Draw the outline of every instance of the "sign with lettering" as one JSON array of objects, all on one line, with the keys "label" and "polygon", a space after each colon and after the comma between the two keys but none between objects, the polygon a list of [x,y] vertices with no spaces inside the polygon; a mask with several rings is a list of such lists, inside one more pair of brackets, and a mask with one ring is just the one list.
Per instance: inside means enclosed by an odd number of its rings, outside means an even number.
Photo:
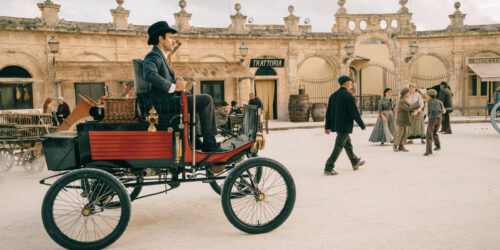
[{"label": "sign with lettering", "polygon": [[251,59],[250,63],[250,67],[284,67],[284,63],[285,59],[270,59],[264,58],[266,59]]},{"label": "sign with lettering", "polygon": [[469,64],[493,64],[500,63],[500,58],[469,58]]}]

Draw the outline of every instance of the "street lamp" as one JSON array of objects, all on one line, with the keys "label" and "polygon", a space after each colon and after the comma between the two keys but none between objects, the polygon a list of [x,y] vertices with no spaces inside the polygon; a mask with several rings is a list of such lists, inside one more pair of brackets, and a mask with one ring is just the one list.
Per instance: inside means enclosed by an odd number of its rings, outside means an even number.
[{"label": "street lamp", "polygon": [[50,52],[51,53],[53,54],[53,62],[52,66],[53,74],[53,81],[56,86],[56,91],[57,97],[63,96],[61,95],[60,81],[57,81],[56,69],[55,62],[55,54],[59,53],[58,52],[59,46],[59,41],[52,35],[50,41],[49,39],[48,44]]},{"label": "street lamp", "polygon": [[414,55],[418,52],[419,46],[416,42],[417,41],[414,41],[410,44],[409,49],[411,55],[405,58],[405,62],[408,63]]},{"label": "street lamp", "polygon": [[344,48],[346,53],[348,57],[344,59],[343,63],[346,64],[347,62],[354,52],[354,48],[355,48],[354,44],[350,41],[349,41]]},{"label": "street lamp", "polygon": [[244,59],[247,55],[248,51],[249,48],[247,46],[243,41],[239,48],[241,58],[240,56],[240,63],[243,63]]},{"label": "street lamp", "polygon": [[53,55],[53,64],[55,64],[55,54],[59,53],[58,52],[59,45],[59,41],[53,36],[51,36],[51,38],[48,42],[49,49],[50,51]]}]

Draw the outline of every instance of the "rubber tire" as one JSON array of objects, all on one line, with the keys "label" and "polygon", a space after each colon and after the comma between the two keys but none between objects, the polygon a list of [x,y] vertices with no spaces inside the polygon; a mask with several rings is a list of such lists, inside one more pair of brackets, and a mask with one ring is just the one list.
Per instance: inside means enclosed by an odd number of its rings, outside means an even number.
[{"label": "rubber tire", "polygon": [[[54,241],[61,246],[68,249],[99,249],[107,247],[116,241],[124,232],[129,222],[131,213],[131,203],[130,198],[123,184],[117,180],[114,176],[102,170],[98,169],[85,168],[72,171],[64,175],[51,185],[44,198],[42,205],[42,219],[45,230]],[[60,231],[54,221],[52,207],[57,194],[67,184],[79,179],[80,178],[92,178],[99,179],[105,182],[115,190],[119,197],[121,203],[125,205],[121,207],[121,217],[115,229],[106,237],[100,240],[94,242],[88,243],[79,242],[69,238]]]},{"label": "rubber tire", "polygon": [[[245,161],[236,167],[228,176],[223,186],[221,203],[225,214],[230,223],[240,230],[250,234],[257,234],[269,232],[280,226],[290,215],[293,209],[296,197],[296,191],[294,182],[292,177],[288,170],[283,165],[276,161],[268,158],[257,157]],[[283,178],[287,186],[288,198],[284,205],[283,209],[278,216],[268,223],[261,226],[252,226],[246,224],[236,217],[231,206],[231,189],[234,183],[243,172],[250,168],[256,166],[264,166],[269,167],[277,171]]]},{"label": "rubber tire", "polygon": [[496,130],[499,134],[500,132],[500,124],[497,124],[495,120],[497,112],[497,109],[499,113],[500,111],[500,102],[498,102],[492,109],[490,114],[491,122],[493,126]]}]

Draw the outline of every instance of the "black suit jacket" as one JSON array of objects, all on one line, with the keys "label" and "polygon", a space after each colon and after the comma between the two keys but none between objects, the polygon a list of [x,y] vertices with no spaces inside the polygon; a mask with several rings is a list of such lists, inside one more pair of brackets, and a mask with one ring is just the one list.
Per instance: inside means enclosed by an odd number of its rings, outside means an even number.
[{"label": "black suit jacket", "polygon": [[162,51],[155,45],[152,50],[146,56],[143,62],[143,79],[150,83],[151,83],[151,90],[150,92],[154,100],[155,99],[168,97],[172,97],[174,94],[169,92],[170,88],[175,82],[175,75],[173,71],[167,63],[167,59],[164,55]]},{"label": "black suit jacket", "polygon": [[325,118],[325,128],[339,133],[352,133],[353,127],[353,121],[355,121],[361,128],[365,128],[365,125],[362,119],[356,106],[355,99],[351,93],[346,89],[346,88],[342,87],[330,96],[326,113]]}]

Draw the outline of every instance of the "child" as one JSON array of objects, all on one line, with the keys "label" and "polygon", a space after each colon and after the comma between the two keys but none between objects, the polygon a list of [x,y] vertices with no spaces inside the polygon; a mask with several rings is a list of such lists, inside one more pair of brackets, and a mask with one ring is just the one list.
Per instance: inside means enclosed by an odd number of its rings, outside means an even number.
[{"label": "child", "polygon": [[417,107],[412,107],[408,104],[407,100],[410,94],[408,88],[401,89],[401,96],[397,108],[397,122],[398,128],[396,137],[394,140],[393,148],[394,152],[402,151],[407,152],[409,151],[403,146],[406,144],[408,135],[408,128],[411,124],[410,119],[410,111],[414,111],[415,109],[419,108],[418,103],[416,103]]},{"label": "child", "polygon": [[437,133],[439,129],[441,123],[442,115],[447,112],[443,104],[440,100],[436,99],[437,91],[433,89],[431,89],[426,91],[430,99],[428,102],[428,122],[426,134],[426,151],[423,156],[427,156],[432,154],[432,143],[434,139],[435,146],[434,150],[437,151],[441,149],[440,144],[439,137]]}]

